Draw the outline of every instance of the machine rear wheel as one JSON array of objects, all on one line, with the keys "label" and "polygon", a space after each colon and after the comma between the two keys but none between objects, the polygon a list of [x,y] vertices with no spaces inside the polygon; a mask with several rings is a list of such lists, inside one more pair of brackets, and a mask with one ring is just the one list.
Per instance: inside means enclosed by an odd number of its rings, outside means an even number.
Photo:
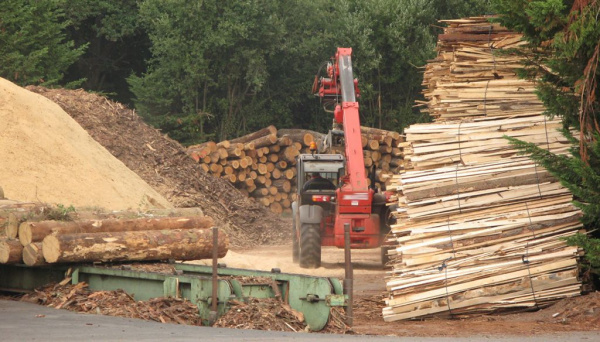
[{"label": "machine rear wheel", "polygon": [[299,260],[300,250],[297,232],[296,221],[294,216],[293,222],[292,233],[292,239],[293,247],[292,252],[293,262],[298,264]]},{"label": "machine rear wheel", "polygon": [[316,268],[320,267],[321,261],[321,245],[320,228],[318,224],[303,224],[300,233],[300,251],[299,255],[300,267],[305,268]]}]

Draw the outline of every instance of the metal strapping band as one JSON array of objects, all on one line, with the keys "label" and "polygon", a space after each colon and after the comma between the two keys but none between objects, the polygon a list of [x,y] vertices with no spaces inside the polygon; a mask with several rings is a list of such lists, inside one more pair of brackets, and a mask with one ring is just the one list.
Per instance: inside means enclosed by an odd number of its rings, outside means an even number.
[{"label": "metal strapping band", "polygon": [[493,60],[493,70],[495,71],[497,70],[496,63],[497,65],[496,61],[494,51],[493,52],[491,41],[492,26],[491,23],[489,28],[488,35],[488,47],[492,56]]},{"label": "metal strapping band", "polygon": [[[528,259],[529,253],[529,242],[527,242],[526,247],[526,251],[525,255],[522,256],[522,262],[527,265],[527,267],[530,283],[532,294],[534,301],[535,305],[539,310],[539,307],[534,288],[533,283],[533,281],[530,268],[530,263]],[[535,230],[533,229],[533,225],[530,213],[527,202],[525,202],[527,213],[529,220],[529,225],[528,230],[530,230],[534,239],[536,239]]]},{"label": "metal strapping band", "polygon": [[534,162],[534,168],[536,180],[537,188],[538,188],[539,198],[542,199],[541,187],[540,186],[540,181],[537,169],[537,164],[538,163]]},{"label": "metal strapping band", "polygon": [[547,127],[547,124],[546,115],[543,115],[544,119],[545,132],[547,147],[547,151],[550,152],[549,139]]},{"label": "metal strapping band", "polygon": [[484,102],[483,100],[484,109],[483,111],[485,116],[487,116],[487,93],[489,85],[489,84],[491,80],[488,80],[486,83],[486,85],[484,93]]},{"label": "metal strapping band", "polygon": [[448,216],[447,219],[447,228],[450,239],[453,256],[453,258],[456,258],[456,254],[453,242],[453,238],[449,224],[450,218],[450,216]]},{"label": "metal strapping band", "polygon": [[445,272],[445,287],[447,304],[448,310],[451,316],[453,316],[452,310],[450,304],[450,300],[448,288],[448,279],[447,272],[448,266],[447,268],[446,262],[452,259],[453,258],[447,258],[449,259],[445,259],[440,267],[438,267],[438,271],[440,271],[444,270]]},{"label": "metal strapping band", "polygon": [[[462,209],[460,203],[460,191],[458,179],[458,172],[459,164],[456,164],[455,175],[455,180],[457,195],[457,199],[459,211],[462,215]],[[461,121],[458,126],[458,132],[457,136],[458,140],[459,158],[459,162],[462,163],[461,141],[461,129],[462,121]]]},{"label": "metal strapping band", "polygon": [[530,282],[530,286],[533,298],[536,308],[540,309],[537,299],[533,284],[533,281],[530,268],[530,263],[528,259],[528,256],[529,242],[527,242],[526,247],[526,254],[521,256],[523,262],[527,267]]},{"label": "metal strapping band", "polygon": [[459,165],[457,163],[455,171],[455,182],[457,194],[457,200],[459,212],[460,213],[462,214],[462,210],[460,202],[460,189],[458,179],[458,169]]}]

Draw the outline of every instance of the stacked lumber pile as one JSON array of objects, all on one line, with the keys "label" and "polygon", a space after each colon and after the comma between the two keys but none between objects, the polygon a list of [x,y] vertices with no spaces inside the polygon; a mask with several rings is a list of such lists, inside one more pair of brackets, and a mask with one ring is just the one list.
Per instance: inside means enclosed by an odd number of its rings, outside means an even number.
[{"label": "stacked lumber pile", "polygon": [[521,46],[520,36],[482,18],[445,21],[448,25],[438,42],[438,57],[427,64],[424,81],[427,110],[435,119],[435,123],[414,125],[405,130],[407,142],[401,143],[407,171],[393,177],[392,183],[398,192],[398,223],[391,228],[398,245],[392,270],[387,281],[389,295],[382,313],[386,321],[427,317],[435,315],[465,315],[515,309],[544,307],[562,298],[579,295],[581,287],[578,277],[577,259],[580,254],[579,248],[567,246],[563,239],[580,230],[580,211],[571,204],[572,195],[542,167],[518,153],[503,137],[509,136],[533,143],[557,154],[567,154],[569,143],[557,131],[561,126],[560,118],[550,119],[543,116],[543,104],[535,97],[535,84],[518,78],[514,70],[521,65],[520,56],[501,54],[497,50]]},{"label": "stacked lumber pile", "polygon": [[[297,129],[278,129],[272,125],[256,132],[231,140],[217,142],[209,142],[188,147],[188,154],[202,165],[203,169],[214,176],[228,180],[244,193],[266,206],[276,213],[291,212],[291,204],[296,198],[296,157],[302,153],[310,153],[310,144],[314,142],[323,147],[325,136],[317,132]],[[365,162],[365,166],[369,171],[374,165],[376,169],[376,187],[385,188],[385,181],[403,164],[400,155],[401,151],[397,146],[400,141],[400,133],[365,127],[361,127]],[[343,153],[343,148],[338,150],[323,150],[324,153]]]},{"label": "stacked lumber pile", "polygon": [[[55,263],[98,262],[127,261],[176,260],[194,260],[212,258],[213,234],[211,228],[214,224],[212,218],[205,216],[191,216],[189,217],[173,217],[126,219],[85,220],[69,221],[25,221],[19,224],[17,236],[13,236],[6,226],[4,237],[0,237],[0,264],[24,263],[29,266],[36,266]],[[221,232],[218,236],[218,245],[219,257],[224,257],[228,249],[228,237]]]}]

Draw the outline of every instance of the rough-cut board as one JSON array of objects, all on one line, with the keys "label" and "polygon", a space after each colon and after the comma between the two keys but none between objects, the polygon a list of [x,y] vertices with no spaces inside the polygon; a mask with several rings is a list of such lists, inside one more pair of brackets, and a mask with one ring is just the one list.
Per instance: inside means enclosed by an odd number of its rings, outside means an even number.
[{"label": "rough-cut board", "polygon": [[436,119],[434,123],[413,125],[405,130],[406,141],[400,144],[400,154],[404,157],[406,171],[391,177],[390,182],[398,197],[397,223],[392,227],[393,239],[398,245],[393,252],[393,268],[387,280],[389,295],[382,315],[386,321],[444,315],[463,315],[501,310],[544,307],[561,298],[579,295],[581,286],[578,276],[577,259],[582,252],[577,248],[567,246],[563,239],[581,230],[581,212],[571,204],[572,195],[545,170],[527,158],[520,156],[504,137],[509,136],[533,143],[556,154],[566,154],[570,145],[557,130],[563,126],[558,118],[550,119],[543,116],[544,107],[535,94],[535,84],[517,78],[515,70],[522,63],[519,56],[497,52],[503,48],[514,48],[522,44],[519,36],[495,24],[489,24],[485,18],[468,18],[455,21],[446,21],[449,26],[439,38],[438,56],[426,66],[424,80],[425,110]]}]

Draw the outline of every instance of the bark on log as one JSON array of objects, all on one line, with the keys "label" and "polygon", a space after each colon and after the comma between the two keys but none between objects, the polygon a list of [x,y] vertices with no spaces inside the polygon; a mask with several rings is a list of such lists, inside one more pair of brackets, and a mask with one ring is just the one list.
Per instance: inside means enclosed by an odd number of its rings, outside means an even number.
[{"label": "bark on log", "polygon": [[18,229],[19,225],[25,218],[28,214],[28,213],[21,212],[17,213],[13,212],[8,214],[5,230],[6,237],[10,239],[16,239],[18,235]]},{"label": "bark on log", "polygon": [[400,133],[392,131],[388,131],[370,127],[361,126],[361,132],[365,134],[371,134],[376,135],[389,136],[393,138],[391,139],[400,139]]},{"label": "bark on log", "polygon": [[291,191],[291,183],[289,180],[285,179],[278,179],[274,181],[273,182],[273,186],[277,188],[279,190],[277,191],[288,193]]},{"label": "bark on log", "polygon": [[18,240],[14,239],[4,238],[0,240],[0,264],[16,264],[22,262],[22,255],[23,247]]},{"label": "bark on log", "polygon": [[41,242],[48,234],[61,235],[83,233],[116,232],[131,231],[154,230],[191,229],[192,228],[208,228],[214,226],[214,220],[208,216],[195,216],[193,217],[172,217],[154,218],[150,219],[146,218],[125,220],[116,219],[98,220],[74,221],[56,221],[24,222],[19,227],[19,240],[24,247],[33,242]]},{"label": "bark on log", "polygon": [[257,152],[260,156],[264,155],[264,150],[261,148],[266,147],[267,147],[277,142],[278,138],[277,138],[276,134],[269,134],[269,135],[258,138],[249,142],[245,145],[247,149],[253,149],[249,147],[252,146],[257,150]]},{"label": "bark on log", "polygon": [[[49,235],[42,242],[42,252],[47,263],[87,262],[100,261],[130,261],[175,259],[176,260],[189,260],[206,259],[212,257],[213,242],[212,229],[177,229],[175,230],[153,230],[128,232],[72,234],[59,236]],[[218,257],[224,257],[228,250],[228,236],[223,232],[218,233]]]},{"label": "bark on log", "polygon": [[238,138],[230,140],[230,143],[246,143],[261,137],[272,134],[277,134],[277,130],[275,126],[272,125],[255,132],[254,132]]},{"label": "bark on log", "polygon": [[28,245],[23,248],[23,261],[26,265],[31,266],[39,266],[47,264],[43,256],[42,249],[42,242],[37,242]]}]

